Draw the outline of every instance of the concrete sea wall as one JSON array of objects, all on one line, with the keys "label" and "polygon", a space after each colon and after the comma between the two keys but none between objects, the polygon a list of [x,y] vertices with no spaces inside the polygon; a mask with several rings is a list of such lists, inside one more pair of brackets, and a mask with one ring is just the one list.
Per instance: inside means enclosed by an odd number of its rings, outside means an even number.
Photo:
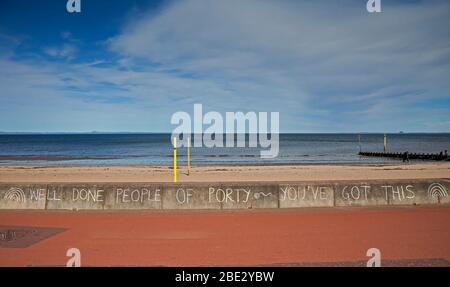
[{"label": "concrete sea wall", "polygon": [[198,209],[237,209],[282,208],[332,207],[443,204],[450,203],[449,191],[450,187],[450,179],[430,179],[428,180],[390,180],[315,182],[268,182],[262,183],[244,182],[222,183],[70,183],[27,184],[21,183],[0,184],[0,209],[75,210],[124,210],[128,209],[155,210]]}]

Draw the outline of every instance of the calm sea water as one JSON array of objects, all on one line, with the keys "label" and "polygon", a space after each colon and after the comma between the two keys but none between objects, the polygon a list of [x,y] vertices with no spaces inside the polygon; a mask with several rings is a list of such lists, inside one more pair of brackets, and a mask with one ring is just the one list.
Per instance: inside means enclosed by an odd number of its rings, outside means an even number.
[{"label": "calm sea water", "polygon": [[[170,134],[22,134],[16,135],[0,134],[0,165],[24,165],[28,164],[49,165],[120,165],[171,164],[172,156],[172,147],[170,143]],[[357,134],[281,134],[279,157],[272,159],[261,159],[259,156],[260,148],[191,148],[191,158],[193,164],[272,163],[364,163],[391,162],[395,160],[357,156],[360,148]],[[445,149],[450,150],[450,133],[442,134],[388,134],[388,147],[391,152],[402,152],[407,150],[411,152],[437,153]],[[361,150],[366,151],[383,151],[383,134],[361,134]],[[186,161],[186,148],[179,148],[178,152],[180,163]]]}]

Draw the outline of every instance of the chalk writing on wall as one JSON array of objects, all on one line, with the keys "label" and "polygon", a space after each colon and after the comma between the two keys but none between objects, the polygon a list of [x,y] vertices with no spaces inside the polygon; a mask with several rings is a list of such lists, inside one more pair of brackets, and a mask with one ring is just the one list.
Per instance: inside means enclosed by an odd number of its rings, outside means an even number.
[{"label": "chalk writing on wall", "polygon": [[[251,206],[274,207],[337,206],[359,204],[401,204],[430,203],[449,202],[441,199],[448,197],[448,181],[439,182],[425,181],[395,181],[391,183],[382,181],[372,181],[365,183],[328,183],[282,183],[254,184],[248,183],[218,184],[194,183],[175,185],[129,183],[131,184],[38,184],[18,185],[0,184],[0,208],[8,208],[8,202],[12,202],[11,207],[24,206],[42,208],[57,208],[62,206],[66,208],[80,204],[84,207],[131,207],[136,206],[158,208],[164,208],[172,203],[179,206],[184,205],[188,208],[204,207],[219,208],[226,206],[228,208]],[[148,202],[157,204],[144,204]],[[166,200],[166,205],[162,204]]]},{"label": "chalk writing on wall", "polygon": [[125,203],[136,202],[143,203],[144,201],[157,202],[161,202],[161,192],[159,188],[154,189],[144,188],[136,189],[138,188],[130,188],[124,187],[126,188],[117,188],[115,191],[116,195],[115,198],[117,203]]},{"label": "chalk writing on wall", "polygon": [[326,191],[328,191],[330,187],[322,186],[314,186],[310,185],[302,186],[295,186],[287,185],[289,186],[280,187],[280,200],[285,201],[287,200],[294,201],[312,200],[316,201],[327,200],[330,198],[330,193]]}]

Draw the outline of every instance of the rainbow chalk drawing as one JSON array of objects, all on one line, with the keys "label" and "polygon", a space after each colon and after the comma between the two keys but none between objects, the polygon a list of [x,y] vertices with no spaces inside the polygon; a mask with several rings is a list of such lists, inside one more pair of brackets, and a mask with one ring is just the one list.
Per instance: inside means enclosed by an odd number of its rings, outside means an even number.
[{"label": "rainbow chalk drawing", "polygon": [[432,183],[428,188],[428,193],[429,197],[435,198],[440,197],[446,197],[448,196],[448,192],[447,190],[442,184],[438,183]]},{"label": "rainbow chalk drawing", "polygon": [[23,202],[25,202],[26,197],[22,189],[14,187],[12,187],[5,193],[4,198],[4,199],[12,201]]}]

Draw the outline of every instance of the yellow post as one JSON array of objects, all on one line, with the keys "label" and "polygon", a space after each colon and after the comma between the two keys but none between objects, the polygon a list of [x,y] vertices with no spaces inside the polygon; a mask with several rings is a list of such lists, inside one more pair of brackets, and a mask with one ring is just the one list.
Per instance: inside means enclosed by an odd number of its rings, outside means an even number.
[{"label": "yellow post", "polygon": [[187,152],[188,158],[188,171],[187,173],[189,177],[190,173],[190,137],[188,137],[188,148]]},{"label": "yellow post", "polygon": [[174,159],[173,166],[174,173],[173,176],[173,182],[177,182],[177,150],[176,137],[174,137],[173,142],[174,147],[173,154]]}]

